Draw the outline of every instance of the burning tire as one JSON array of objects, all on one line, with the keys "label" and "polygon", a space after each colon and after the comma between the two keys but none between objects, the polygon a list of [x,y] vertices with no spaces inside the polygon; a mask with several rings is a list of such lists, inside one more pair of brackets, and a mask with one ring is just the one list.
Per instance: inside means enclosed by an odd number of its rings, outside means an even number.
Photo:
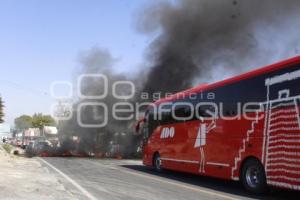
[{"label": "burning tire", "polygon": [[267,189],[266,178],[265,171],[263,165],[256,159],[250,158],[252,159],[248,159],[244,164],[242,168],[240,179],[243,185],[246,190],[253,193],[260,194],[265,193]]}]

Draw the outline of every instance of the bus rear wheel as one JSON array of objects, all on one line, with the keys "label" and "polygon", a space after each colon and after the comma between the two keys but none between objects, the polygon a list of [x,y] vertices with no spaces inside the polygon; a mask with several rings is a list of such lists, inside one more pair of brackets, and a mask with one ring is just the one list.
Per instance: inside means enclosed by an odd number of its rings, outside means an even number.
[{"label": "bus rear wheel", "polygon": [[267,188],[265,171],[263,166],[257,159],[249,158],[244,164],[242,168],[241,175],[241,177],[240,178],[245,189],[250,192],[258,194],[262,194],[266,192]]},{"label": "bus rear wheel", "polygon": [[160,172],[162,172],[163,171],[161,158],[159,154],[160,153],[156,153],[153,160],[153,163],[155,171]]}]

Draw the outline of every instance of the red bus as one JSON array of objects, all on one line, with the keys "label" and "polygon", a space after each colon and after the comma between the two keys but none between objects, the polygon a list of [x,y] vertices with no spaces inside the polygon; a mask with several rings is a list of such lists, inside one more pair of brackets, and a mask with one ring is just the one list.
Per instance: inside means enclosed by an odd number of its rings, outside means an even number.
[{"label": "red bus", "polygon": [[212,84],[202,85],[157,101],[150,105],[146,110],[143,125],[143,135],[144,139],[143,150],[143,165],[154,167],[158,171],[168,169],[231,180],[240,180],[246,189],[251,192],[260,193],[265,191],[268,185],[287,189],[300,190],[300,119],[299,115],[300,93],[300,56]]}]

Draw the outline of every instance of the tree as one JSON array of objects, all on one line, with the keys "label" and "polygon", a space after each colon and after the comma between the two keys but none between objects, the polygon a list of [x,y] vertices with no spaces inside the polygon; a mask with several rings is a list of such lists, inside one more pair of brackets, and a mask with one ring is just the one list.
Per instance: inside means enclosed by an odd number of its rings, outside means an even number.
[{"label": "tree", "polygon": [[44,115],[40,113],[36,114],[34,114],[32,118],[32,126],[35,128],[43,129],[44,126],[55,126],[55,124],[56,124],[54,119],[49,115]]},{"label": "tree", "polygon": [[15,126],[17,130],[22,131],[24,130],[32,127],[32,117],[27,115],[23,115],[15,119]]},{"label": "tree", "polygon": [[0,98],[0,123],[3,123],[4,121],[3,116],[4,118],[4,111],[3,110],[4,106],[1,95]]}]

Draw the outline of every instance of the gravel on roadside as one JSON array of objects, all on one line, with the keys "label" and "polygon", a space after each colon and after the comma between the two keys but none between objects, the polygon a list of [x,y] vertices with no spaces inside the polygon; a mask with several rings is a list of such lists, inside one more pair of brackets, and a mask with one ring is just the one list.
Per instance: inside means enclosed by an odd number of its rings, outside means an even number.
[{"label": "gravel on roadside", "polygon": [[0,199],[23,199],[38,200],[42,199],[45,200],[50,199],[48,200],[76,199],[70,192],[66,190],[64,186],[60,183],[56,176],[50,173],[47,168],[42,166],[38,160],[34,158],[30,158],[15,156],[6,152],[0,143],[0,189],[1,193],[0,195]]}]

